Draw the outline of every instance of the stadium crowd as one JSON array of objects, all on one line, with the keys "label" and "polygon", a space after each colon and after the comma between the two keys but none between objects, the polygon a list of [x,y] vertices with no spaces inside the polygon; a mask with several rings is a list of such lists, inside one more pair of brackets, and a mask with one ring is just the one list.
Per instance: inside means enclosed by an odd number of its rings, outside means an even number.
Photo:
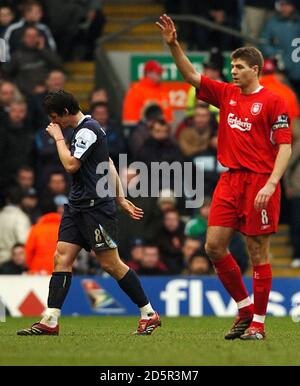
[{"label": "stadium crowd", "polygon": [[[47,93],[63,89],[66,81],[63,64],[67,60],[92,60],[96,39],[101,35],[105,20],[100,1],[25,1],[19,6],[19,1],[0,1],[0,36],[7,41],[8,61],[1,65],[0,86],[0,274],[51,274],[59,224],[68,195],[70,179],[61,166],[53,139],[46,134],[45,129],[49,121],[43,110],[42,102]],[[144,78],[127,92],[124,101],[122,122],[118,121],[110,107],[108,95],[104,89],[94,90],[90,97],[89,113],[106,131],[111,157],[118,167],[119,154],[127,154],[129,161],[142,161],[148,166],[153,162],[191,162],[196,173],[198,163],[203,163],[205,168],[204,205],[196,210],[185,209],[184,198],[175,197],[172,184],[166,187],[161,179],[159,197],[130,197],[134,204],[144,209],[145,217],[139,222],[130,221],[122,212],[119,217],[119,247],[121,255],[130,267],[142,275],[164,275],[168,274],[199,275],[213,274],[213,269],[204,250],[205,237],[212,193],[223,170],[216,157],[217,143],[218,109],[195,99],[195,90],[191,88],[185,116],[175,128],[168,97],[160,87],[163,68],[155,60],[145,64]],[[294,136],[294,153],[283,184],[284,200],[282,222],[289,222],[294,253],[293,267],[300,266],[300,123],[298,98],[300,94],[300,66],[292,61],[287,42],[292,36],[300,36],[300,17],[297,10],[298,1],[265,1],[245,0],[243,9],[240,1],[220,1],[200,2],[186,1],[164,1],[166,10],[171,13],[188,13],[206,17],[214,22],[239,29],[255,38],[265,38],[261,47],[266,58],[261,84],[284,96],[289,104]],[[241,41],[197,26],[187,32],[182,32],[190,49],[209,50],[213,47],[218,49],[204,65],[204,74],[216,80],[223,80],[223,52],[241,45]],[[92,253],[82,251],[74,267],[74,274],[103,274]],[[243,273],[248,269],[248,255],[241,235],[235,234],[231,244],[231,249]],[[129,167],[120,171],[121,180],[128,183],[137,176],[136,170]],[[71,132],[65,129],[65,141],[69,142]],[[65,14],[71,22],[65,25]]]}]

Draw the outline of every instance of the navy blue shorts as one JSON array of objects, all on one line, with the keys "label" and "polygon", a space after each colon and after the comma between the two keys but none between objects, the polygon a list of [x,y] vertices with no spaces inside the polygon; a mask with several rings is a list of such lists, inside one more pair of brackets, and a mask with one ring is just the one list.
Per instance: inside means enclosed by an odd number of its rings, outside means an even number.
[{"label": "navy blue shorts", "polygon": [[58,241],[66,242],[79,245],[87,251],[98,251],[117,248],[117,221],[116,206],[110,203],[95,207],[89,209],[81,210],[74,209],[68,205],[64,205],[64,214],[63,214],[59,230]]}]

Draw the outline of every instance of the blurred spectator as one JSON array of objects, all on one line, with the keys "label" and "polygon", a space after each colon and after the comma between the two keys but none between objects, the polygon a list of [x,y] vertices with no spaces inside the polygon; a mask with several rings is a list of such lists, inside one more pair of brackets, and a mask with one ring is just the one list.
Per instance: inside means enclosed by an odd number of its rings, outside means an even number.
[{"label": "blurred spectator", "polygon": [[21,207],[24,212],[28,215],[31,221],[31,224],[35,224],[39,218],[41,214],[40,209],[38,205],[38,198],[36,190],[33,188],[29,188],[27,189],[22,191]]},{"label": "blurred spectator", "polygon": [[67,194],[68,188],[66,178],[64,173],[60,171],[54,171],[49,175],[48,179],[47,190],[50,195],[54,197],[54,196],[59,195],[63,195]]},{"label": "blurred spectator", "polygon": [[55,205],[44,208],[43,215],[36,224],[32,226],[26,243],[26,262],[30,273],[35,274],[46,274],[50,275],[53,271],[53,267],[54,255],[57,243],[58,231],[61,219],[61,215],[57,213],[57,209]]},{"label": "blurred spectator", "polygon": [[190,275],[206,275],[210,274],[210,263],[207,257],[200,254],[195,254],[189,260],[187,269],[183,272],[183,274]]},{"label": "blurred spectator", "polygon": [[130,268],[136,271],[139,269],[141,260],[143,259],[144,253],[144,241],[141,239],[134,239],[131,245],[130,254],[129,260],[125,262]]},{"label": "blurred spectator", "polygon": [[162,84],[162,79],[163,67],[157,62],[152,60],[145,63],[144,72],[144,78],[139,81],[130,87],[125,97],[123,107],[123,124],[126,126],[135,126],[143,118],[143,112],[148,105],[155,103],[161,107],[164,113],[164,117],[167,122],[172,122],[173,116],[170,106],[169,97]]},{"label": "blurred spectator", "polygon": [[176,136],[181,150],[185,156],[190,157],[196,154],[198,154],[209,149],[212,137],[215,135],[217,127],[216,121],[212,119],[212,115],[209,110],[208,105],[198,105],[195,109],[195,113],[191,120],[186,123],[184,120],[179,126],[176,132]]},{"label": "blurred spectator", "polygon": [[19,188],[15,187],[9,189],[7,196],[7,200],[6,205],[0,212],[0,264],[5,262],[9,260],[11,255],[11,250],[14,245],[18,243],[25,244],[28,234],[30,227],[30,220],[28,216],[23,212],[20,206],[21,202],[21,193]]},{"label": "blurred spectator", "polygon": [[64,206],[69,203],[67,196],[60,194],[59,194],[54,197],[54,204],[56,205],[57,209],[57,213],[60,213],[58,214],[63,215],[64,210]]},{"label": "blurred spectator", "polygon": [[163,261],[167,267],[170,274],[178,274],[182,271],[184,267],[184,263],[181,250],[183,246],[184,240],[184,224],[181,222],[179,214],[177,210],[171,210],[163,214],[163,227],[159,230],[155,239],[160,251]]},{"label": "blurred spectator", "polygon": [[150,172],[152,163],[160,163],[165,162],[169,164],[169,165],[175,162],[182,164],[184,160],[183,156],[178,146],[170,135],[170,126],[163,120],[158,120],[154,122],[150,131],[150,136],[139,150],[136,159],[138,161],[144,162],[148,169],[149,186],[153,187],[154,182],[160,190],[166,188],[175,190],[176,184],[176,173],[170,173],[170,178],[164,179],[162,173],[159,174],[157,182],[153,180],[153,176]]},{"label": "blurred spectator", "polygon": [[[210,53],[210,57],[209,60],[203,63],[203,75],[211,79],[218,81],[226,81],[223,76],[224,58],[222,54],[217,50],[213,49]],[[187,118],[194,115],[196,105],[204,105],[200,100],[196,98],[196,87],[191,86],[188,92],[187,98],[186,113]],[[209,109],[212,114],[213,120],[219,122],[219,109],[213,105],[209,105]]]},{"label": "blurred spectator", "polygon": [[159,197],[157,201],[157,204],[162,214],[167,212],[171,210],[176,210],[177,199],[176,198],[173,191],[169,189],[163,189],[160,193]]},{"label": "blurred spectator", "polygon": [[139,150],[137,156],[137,160],[144,162],[149,168],[152,162],[161,162],[165,161],[171,163],[176,161],[183,162],[183,157],[178,146],[177,145],[170,136],[170,128],[165,120],[157,120],[153,122],[150,132],[150,137],[145,141],[143,146]]},{"label": "blurred spectator", "polygon": [[34,27],[38,30],[38,35],[40,39],[46,47],[54,51],[56,49],[56,45],[54,39],[50,30],[46,25],[40,22],[43,16],[43,10],[41,5],[38,1],[31,0],[24,4],[23,9],[22,15],[22,19],[11,25],[6,31],[4,37],[6,41],[8,55],[11,56],[16,50],[21,48],[22,43],[22,39],[24,35],[24,30],[29,26]]},{"label": "blurred spectator", "polygon": [[289,115],[292,121],[300,115],[299,105],[298,102],[297,97],[293,90],[286,84],[287,82],[283,83],[281,79],[285,76],[280,72],[276,65],[275,61],[270,59],[266,59],[263,66],[262,75],[259,80],[261,85],[277,94],[282,96],[285,100],[289,109]]},{"label": "blurred spectator", "polygon": [[144,145],[145,141],[150,137],[150,131],[155,121],[163,119],[163,111],[160,106],[154,104],[150,104],[145,110],[143,115],[143,119],[138,123],[138,125],[131,130],[129,139],[128,144],[132,158],[136,159],[138,153],[140,148]]},{"label": "blurred spectator", "polygon": [[5,5],[0,5],[0,38],[3,38],[5,33],[7,29],[12,23],[14,21],[15,15],[13,11],[9,6]]},{"label": "blurred spectator", "polygon": [[46,206],[46,207],[53,204],[54,200],[57,195],[61,195],[66,196],[68,193],[68,186],[66,178],[64,172],[59,169],[57,170],[53,170],[53,171],[49,173],[48,178],[46,182],[46,187],[43,191],[41,195],[41,207]]},{"label": "blurred spectator", "polygon": [[13,52],[10,62],[4,64],[3,67],[4,73],[6,73],[8,77],[15,79],[18,86],[23,93],[30,95],[39,92],[47,77],[48,72],[53,69],[58,69],[62,67],[62,62],[55,52],[46,48],[44,38],[40,36],[37,28],[29,26],[24,29],[22,37],[22,45]]},{"label": "blurred spectator", "polygon": [[264,25],[267,21],[274,13],[274,8],[275,0],[244,0],[244,13],[243,22],[242,27],[243,25],[243,33],[248,36],[254,39],[259,38],[261,30]]},{"label": "blurred spectator", "polygon": [[109,101],[107,91],[104,89],[95,89],[91,94],[89,100],[89,104],[91,105],[95,104],[99,102],[108,103]]},{"label": "blurred spectator", "polygon": [[39,133],[37,135],[42,137],[46,134],[45,129],[50,122],[49,118],[44,109],[43,105],[43,101],[46,95],[51,92],[55,92],[61,90],[65,88],[66,77],[64,71],[56,69],[49,72],[46,77],[45,84],[39,86],[39,92],[35,94],[27,96],[30,111],[30,115],[32,118],[32,122],[34,127],[34,131]]},{"label": "blurred spectator", "polygon": [[291,264],[291,268],[300,268],[300,119],[296,119],[293,131],[293,148],[292,155],[290,159],[288,167],[284,177],[284,180],[286,188],[286,195],[289,200],[290,206],[290,234],[291,242],[293,250],[293,260]]},{"label": "blurred spectator", "polygon": [[203,204],[199,209],[199,214],[194,218],[187,222],[185,229],[185,235],[189,237],[194,238],[201,239],[201,240],[205,239],[207,228],[209,213],[210,211],[211,201],[210,197],[206,197],[204,200]]},{"label": "blurred spectator", "polygon": [[[63,171],[59,157],[57,151],[55,142],[53,138],[48,135],[44,126],[44,128],[40,129],[35,136],[34,140],[36,160],[36,173],[37,187],[39,191],[42,191],[47,183],[47,178],[52,172],[57,171]],[[71,128],[63,130],[63,135],[67,144],[70,143],[70,140],[73,130],[74,129]]]},{"label": "blurred spectator", "polygon": [[12,102],[20,101],[22,100],[22,96],[18,89],[17,88],[12,82],[8,81],[4,81],[0,83],[0,123],[4,121],[2,120],[8,117],[9,108]]},{"label": "blurred spectator", "polygon": [[125,139],[123,133],[123,129],[120,123],[112,119],[111,118],[109,113],[108,104],[104,102],[99,102],[92,105],[91,110],[91,114],[93,119],[97,120],[104,131],[105,131],[109,149],[109,154],[113,161],[117,169],[119,165],[119,154],[123,154],[126,150],[125,143]]},{"label": "blurred spectator", "polygon": [[186,237],[183,244],[182,249],[183,260],[185,268],[186,269],[188,268],[189,262],[193,255],[199,252],[204,243],[201,243],[200,239],[195,238],[191,237]]},{"label": "blurred spectator", "polygon": [[[233,28],[240,31],[240,10],[238,4],[238,0],[229,0],[225,1],[219,0],[212,0],[205,2],[195,1],[191,3],[191,10],[193,15],[204,17],[213,22],[219,25]],[[199,50],[208,50],[212,47],[216,47],[221,51],[230,51],[241,45],[240,40],[230,35],[217,30],[207,28],[196,24],[190,30],[190,35],[188,40],[189,48]]]},{"label": "blurred spectator", "polygon": [[24,190],[29,189],[34,187],[35,178],[33,169],[31,167],[27,166],[21,166],[17,171],[15,180],[18,187],[22,190]]},{"label": "blurred spectator", "polygon": [[120,172],[120,176],[123,186],[127,187],[128,192],[127,195],[130,200],[137,206],[144,209],[144,217],[138,222],[131,219],[122,211],[119,214],[119,231],[118,244],[120,252],[120,256],[126,260],[130,254],[130,245],[128,241],[138,238],[145,240],[147,242],[153,240],[161,224],[161,217],[157,205],[157,199],[154,197],[132,197],[130,188],[132,183],[135,187],[139,182],[137,170],[133,167],[121,169]]},{"label": "blurred spectator", "polygon": [[2,158],[1,166],[2,170],[2,175],[5,181],[11,183],[13,178],[20,167],[31,163],[33,144],[33,137],[32,128],[29,121],[28,121],[27,106],[25,102],[14,102],[10,105],[10,109],[8,115],[8,119],[0,124],[3,135],[1,142],[2,142],[3,148],[1,156]]},{"label": "blurred spectator", "polygon": [[27,269],[25,259],[25,251],[24,244],[18,243],[12,247],[10,260],[0,265],[0,274],[9,275],[17,275],[22,274],[27,271]]},{"label": "blurred spectator", "polygon": [[102,0],[69,0],[63,2],[59,0],[43,0],[48,21],[58,46],[58,50],[61,56],[66,60],[70,60],[70,58],[92,60],[96,40],[101,36],[105,22],[105,17],[102,10]]},{"label": "blurred spectator", "polygon": [[160,259],[159,249],[155,245],[151,244],[144,246],[144,251],[143,256],[140,262],[140,265],[137,271],[138,274],[143,276],[154,275],[162,275],[167,274],[167,270],[165,266],[161,260]]},{"label": "blurred spectator", "polygon": [[199,167],[203,169],[205,174],[204,185],[204,195],[211,195],[217,183],[219,176],[219,174],[223,169],[218,162],[216,152],[217,136],[216,131],[216,121],[212,119],[212,115],[207,105],[196,105],[195,114],[193,118],[190,122],[191,126],[184,126],[184,123],[178,128],[177,133],[179,132],[178,137],[178,143],[181,150],[186,157],[192,160],[195,168]]},{"label": "blurred spectator", "polygon": [[268,20],[263,29],[260,37],[267,42],[261,46],[263,53],[266,57],[275,57],[279,55],[283,61],[285,66],[285,70],[290,81],[299,98],[300,94],[300,66],[293,58],[293,52],[296,48],[291,44],[295,38],[299,38],[300,34],[300,16],[297,11],[296,6],[296,0],[281,0],[276,2],[278,11],[275,15]]}]

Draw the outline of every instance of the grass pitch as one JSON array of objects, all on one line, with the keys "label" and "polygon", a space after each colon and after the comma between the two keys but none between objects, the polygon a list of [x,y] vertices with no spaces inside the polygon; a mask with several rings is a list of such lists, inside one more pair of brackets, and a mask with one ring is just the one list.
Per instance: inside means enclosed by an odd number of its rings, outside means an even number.
[{"label": "grass pitch", "polygon": [[16,335],[16,330],[28,327],[36,320],[25,318],[8,318],[6,323],[0,323],[0,365],[95,365],[99,366],[116,365],[227,365],[300,365],[300,324],[294,324],[290,318],[268,318],[267,325],[268,340],[251,342],[237,340],[233,341],[225,341],[223,336],[232,323],[232,319],[211,317],[192,318],[188,317],[172,318],[162,317],[163,327],[159,328],[150,336],[133,336],[129,334],[136,327],[137,317],[105,317],[65,317],[61,319],[61,325],[60,337],[24,337]]}]

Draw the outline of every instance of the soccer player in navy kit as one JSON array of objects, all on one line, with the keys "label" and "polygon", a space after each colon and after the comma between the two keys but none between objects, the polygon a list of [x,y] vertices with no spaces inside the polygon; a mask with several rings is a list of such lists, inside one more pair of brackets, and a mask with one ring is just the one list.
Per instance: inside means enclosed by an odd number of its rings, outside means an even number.
[{"label": "soccer player in navy kit", "polygon": [[[62,90],[45,96],[44,107],[51,120],[46,130],[55,141],[60,159],[66,171],[72,175],[72,183],[69,198],[69,205],[66,205],[60,226],[57,246],[54,258],[54,269],[49,286],[48,307],[41,321],[29,328],[18,331],[18,335],[58,335],[59,331],[58,321],[63,303],[67,295],[71,283],[73,262],[82,248],[94,251],[99,262],[104,270],[116,279],[121,288],[141,310],[141,318],[135,334],[140,335],[150,335],[161,323],[158,313],[154,311],[147,297],[135,272],[130,269],[119,257],[116,240],[117,232],[117,210],[115,201],[131,218],[138,220],[143,217],[143,210],[136,207],[128,200],[124,196],[120,180],[113,163],[109,157],[106,135],[98,123],[89,116],[85,116],[80,110],[78,102],[73,95]],[[105,162],[109,165],[109,169],[116,187],[116,198],[99,196],[96,190],[97,182],[105,175],[96,172],[98,165]],[[62,131],[69,127],[74,128],[70,149],[66,146]]]}]

